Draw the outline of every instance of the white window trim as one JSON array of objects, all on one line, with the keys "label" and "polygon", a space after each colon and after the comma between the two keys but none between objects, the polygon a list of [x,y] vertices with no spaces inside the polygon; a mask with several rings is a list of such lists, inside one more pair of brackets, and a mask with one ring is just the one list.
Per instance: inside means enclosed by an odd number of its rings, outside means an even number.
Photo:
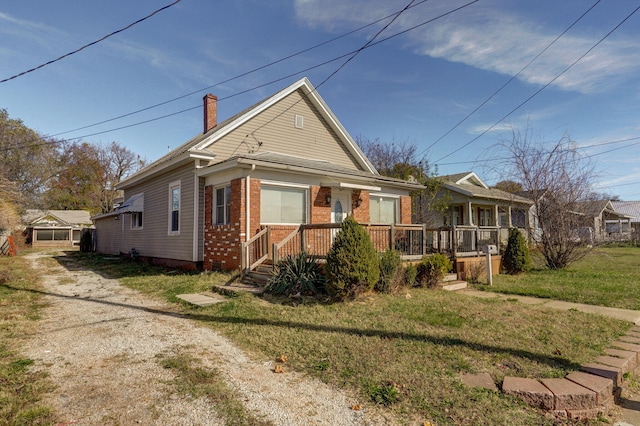
[{"label": "white window trim", "polygon": [[[168,194],[168,236],[175,236],[180,235],[180,230],[181,228],[180,223],[182,219],[181,209],[182,205],[181,198],[182,200],[181,182],[180,180],[169,183]],[[173,198],[173,190],[178,188],[180,196],[178,211],[178,229],[174,231],[172,228]]]},{"label": "white window trim", "polygon": [[[310,224],[309,216],[310,212],[309,203],[309,185],[297,184],[292,183],[262,180],[261,183],[261,189],[265,187],[282,188],[292,188],[305,190],[304,191],[305,221],[304,224]],[[262,222],[261,220],[260,224],[263,225],[287,225],[285,226],[293,225],[296,226],[301,224],[299,223],[293,223],[279,222],[275,223],[269,222]]]},{"label": "white window trim", "polygon": [[[130,230],[135,231],[142,230],[144,226],[144,217],[143,212],[132,212],[130,220]],[[134,222],[134,217],[137,213],[138,214],[142,215],[142,226],[134,226],[134,223],[138,224],[137,223],[137,221]]]},{"label": "white window trim", "polygon": [[227,187],[231,187],[230,182],[224,184],[218,185],[213,187],[212,199],[212,210],[213,226],[219,226],[228,225],[230,221],[226,221],[227,213],[227,208],[231,208],[230,204],[230,200],[225,200],[224,207],[224,217],[222,221],[218,221],[217,212],[217,206],[218,208],[217,199],[217,192],[219,189],[223,189],[226,199],[226,191],[224,191]]},{"label": "white window trim", "polygon": [[397,222],[400,218],[400,196],[396,194],[378,193],[371,193],[369,194],[370,200],[372,197],[385,198],[391,198],[395,200],[396,201],[395,206],[395,221]]}]

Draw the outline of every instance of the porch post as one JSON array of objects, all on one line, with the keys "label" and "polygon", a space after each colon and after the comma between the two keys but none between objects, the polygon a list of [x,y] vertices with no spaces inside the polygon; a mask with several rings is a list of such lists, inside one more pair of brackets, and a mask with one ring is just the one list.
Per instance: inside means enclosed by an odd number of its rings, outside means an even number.
[{"label": "porch post", "polygon": [[512,216],[512,209],[510,205],[509,205],[507,209],[508,221],[508,228],[512,228],[513,227]]},{"label": "porch post", "polygon": [[425,225],[423,222],[422,227],[422,251],[421,255],[423,255],[423,257],[426,253],[427,235],[426,223]]},{"label": "porch post", "polygon": [[467,208],[468,224],[471,226],[475,225],[474,224],[472,205],[471,201],[468,201],[467,204]]}]

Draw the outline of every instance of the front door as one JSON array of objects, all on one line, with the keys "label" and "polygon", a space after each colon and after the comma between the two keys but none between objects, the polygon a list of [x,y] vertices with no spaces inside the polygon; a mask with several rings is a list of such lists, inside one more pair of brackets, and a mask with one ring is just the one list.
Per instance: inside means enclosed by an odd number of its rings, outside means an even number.
[{"label": "front door", "polygon": [[332,190],[331,199],[332,199],[331,222],[334,223],[341,223],[347,216],[350,212],[351,202],[351,191],[344,191]]}]

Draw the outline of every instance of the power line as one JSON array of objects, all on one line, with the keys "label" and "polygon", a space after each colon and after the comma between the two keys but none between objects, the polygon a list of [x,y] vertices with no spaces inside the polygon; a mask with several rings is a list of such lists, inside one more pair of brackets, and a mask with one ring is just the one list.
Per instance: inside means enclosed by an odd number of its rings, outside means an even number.
[{"label": "power line", "polygon": [[535,61],[541,56],[554,44],[562,37],[599,3],[602,0],[597,0],[570,25],[541,51],[524,66],[523,68],[510,78],[487,98],[474,109],[436,140],[420,153],[420,155],[425,154],[430,149],[462,124],[492,99],[523,72]]},{"label": "power line", "polygon": [[79,52],[89,47],[99,43],[144,21],[150,18],[160,12],[173,6],[182,0],[175,0],[174,2],[161,8],[156,10],[150,14],[118,30],[112,32],[94,41],[66,54],[30,69],[10,77],[0,80],[0,84],[9,81],[47,66]]},{"label": "power line", "polygon": [[549,86],[568,71],[598,46],[615,31],[640,9],[639,5],[619,23],[603,37],[583,54],[559,74],[522,102],[501,118],[495,123],[465,144],[435,161],[436,163],[458,152],[483,136],[516,111],[523,106]]},{"label": "power line", "polygon": [[[442,14],[399,32],[374,42],[370,42],[366,47],[362,47],[307,68],[250,88],[233,94],[228,96],[219,98],[218,102],[261,88],[306,72],[352,55],[358,52],[375,46],[439,19],[472,5],[481,0],[473,0],[467,3]],[[46,135],[32,142],[36,143],[27,142],[7,147],[0,147],[0,151],[12,149],[23,148],[29,146],[33,146],[62,143],[108,133],[156,121],[173,116],[196,109],[201,108],[201,104],[161,116],[127,125],[66,139],[42,142],[42,138],[50,138],[62,134],[72,132],[70,131],[64,132],[53,135]],[[80,128],[82,129],[95,126],[96,124]],[[123,117],[134,114],[135,112],[121,116]],[[425,2],[428,0],[424,0],[413,7]],[[112,121],[118,118],[114,118],[103,122]],[[154,107],[149,107],[143,110],[149,109]],[[189,96],[185,94],[183,97]],[[168,100],[166,103],[172,102]],[[388,17],[394,16],[393,14]]]},{"label": "power line", "polygon": [[[171,99],[140,109],[91,124],[54,134],[48,136],[53,137],[93,127],[120,119],[162,106],[211,89],[257,72],[321,47],[365,29],[381,22],[399,13],[396,12],[364,25],[338,36],[290,54],[286,56],[266,64],[257,67],[222,81]],[[428,1],[429,0],[422,0],[417,3],[409,7],[413,8]],[[349,55],[347,54],[335,59],[336,60]]]}]

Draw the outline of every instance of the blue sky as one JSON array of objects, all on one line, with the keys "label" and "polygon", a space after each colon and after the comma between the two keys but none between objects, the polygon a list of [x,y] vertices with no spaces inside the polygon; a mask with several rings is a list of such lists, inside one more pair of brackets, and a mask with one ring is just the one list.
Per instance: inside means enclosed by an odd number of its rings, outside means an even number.
[{"label": "blue sky", "polygon": [[[513,128],[524,131],[528,124],[540,140],[552,143],[567,135],[595,164],[599,176],[596,190],[618,195],[625,200],[640,200],[640,10],[606,36],[640,5],[638,0],[602,0],[523,71],[519,72],[594,4],[596,0],[535,1],[491,0],[418,0],[377,37],[376,41],[402,33],[364,50],[323,84],[347,58],[320,64],[360,48],[391,20],[390,18],[263,69],[235,79],[239,75],[343,35],[404,9],[409,0],[225,0],[215,1],[182,0],[141,23],[55,63],[0,84],[0,107],[41,133],[62,138],[78,138],[95,143],[116,141],[151,161],[202,131],[202,96],[209,92],[219,96],[218,114],[221,121],[306,75],[352,136],[415,144],[441,175],[473,170],[490,185],[503,178],[501,141],[509,140]],[[167,5],[174,0],[123,1],[69,0],[62,2],[25,0],[0,3],[0,81],[84,46]],[[514,79],[475,113],[457,125],[516,74]],[[98,125],[94,124],[150,107],[154,108]],[[457,11],[430,22],[426,22],[459,7]]]}]

